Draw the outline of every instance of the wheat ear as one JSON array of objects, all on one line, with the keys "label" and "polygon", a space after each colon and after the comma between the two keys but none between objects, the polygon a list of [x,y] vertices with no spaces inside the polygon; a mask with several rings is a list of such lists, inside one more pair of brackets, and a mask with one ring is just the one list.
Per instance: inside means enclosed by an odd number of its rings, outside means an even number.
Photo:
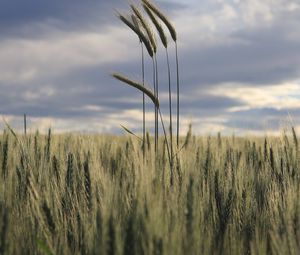
[{"label": "wheat ear", "polygon": [[[143,136],[142,143],[143,159],[144,164],[145,162],[145,145],[146,131],[146,127],[145,120],[146,122],[145,104],[145,94],[144,92],[142,96],[143,112]],[[142,68],[142,83],[144,87],[145,85],[145,71],[144,54],[144,48],[141,40],[140,38],[141,46],[141,54],[142,58],[141,62]],[[140,25],[138,21],[138,19],[133,13],[132,16],[131,14],[132,20],[136,27],[140,30]]]},{"label": "wheat ear", "polygon": [[120,14],[118,14],[119,19],[125,24],[132,30],[136,33],[139,38],[144,44],[151,58],[153,57],[153,50],[150,42],[144,34],[136,27],[135,26],[131,21],[124,16]]},{"label": "wheat ear", "polygon": [[120,81],[121,81],[139,90],[147,95],[152,101],[157,108],[159,108],[159,102],[158,98],[154,95],[152,91],[145,86],[144,86],[138,82],[134,81],[123,75],[117,73],[113,73],[112,76]]},{"label": "wheat ear", "polygon": [[177,35],[176,31],[174,27],[166,16],[153,4],[150,1],[146,0],[142,0],[143,4],[145,5],[161,19],[168,29],[170,33],[173,40],[176,41],[177,41]]},{"label": "wheat ear", "polygon": [[153,32],[148,23],[142,14],[137,7],[133,6],[135,5],[130,5],[133,12],[140,22],[146,33],[153,49],[153,52],[156,53],[157,51],[157,46],[155,37]]},{"label": "wheat ear", "polygon": [[161,41],[165,48],[167,48],[168,44],[167,38],[162,27],[159,22],[154,15],[150,8],[145,4],[143,4],[143,7],[146,12],[154,25],[157,30],[160,37]]},{"label": "wheat ear", "polygon": [[142,0],[143,4],[147,6],[154,13],[159,17],[169,30],[171,36],[175,43],[176,57],[176,68],[177,76],[176,74],[177,80],[177,140],[177,149],[179,149],[179,136],[180,130],[179,132],[179,127],[180,119],[179,121],[180,98],[180,90],[179,71],[179,67],[177,39],[177,33],[175,28],[169,20],[164,13],[163,13],[152,3],[148,0]]}]

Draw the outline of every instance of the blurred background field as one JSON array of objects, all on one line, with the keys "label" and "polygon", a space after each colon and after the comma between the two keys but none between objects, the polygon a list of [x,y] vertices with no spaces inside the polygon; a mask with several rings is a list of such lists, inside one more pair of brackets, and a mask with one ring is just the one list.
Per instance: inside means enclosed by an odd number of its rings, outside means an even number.
[{"label": "blurred background field", "polygon": [[52,135],[50,129],[48,135],[34,134],[14,135],[7,129],[0,137],[0,254],[298,254],[300,243],[300,232],[299,146],[295,132],[285,132],[279,137],[224,137],[220,135],[212,137],[204,137],[194,136],[190,131],[180,142],[186,144],[179,153],[180,168],[175,171],[173,185],[170,184],[170,168],[162,137],[159,144],[159,154],[155,162],[153,140],[148,135],[145,162],[143,162],[143,155],[140,141],[132,137],[121,136],[68,134],[62,135]]}]

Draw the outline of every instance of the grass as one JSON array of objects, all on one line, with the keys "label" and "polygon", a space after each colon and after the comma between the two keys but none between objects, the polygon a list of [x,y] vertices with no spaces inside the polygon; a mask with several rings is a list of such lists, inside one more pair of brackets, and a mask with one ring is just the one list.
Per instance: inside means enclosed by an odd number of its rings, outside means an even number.
[{"label": "grass", "polygon": [[196,137],[190,132],[180,142],[186,146],[179,152],[182,172],[181,181],[177,178],[171,187],[169,180],[168,162],[164,138],[159,139],[160,154],[156,160],[152,139],[148,137],[147,158],[144,164],[141,141],[129,137],[73,135],[33,134],[27,133],[26,137],[6,131],[0,138],[0,164],[1,168],[0,185],[0,254],[297,254],[300,242],[300,184],[298,140],[295,133],[276,138]]}]

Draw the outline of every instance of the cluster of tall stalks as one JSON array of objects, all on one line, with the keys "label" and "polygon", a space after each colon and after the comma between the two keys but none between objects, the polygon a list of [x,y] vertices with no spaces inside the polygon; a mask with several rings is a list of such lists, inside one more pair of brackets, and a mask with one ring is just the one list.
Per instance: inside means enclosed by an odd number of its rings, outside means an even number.
[{"label": "cluster of tall stalks", "polygon": [[[173,172],[175,159],[176,158],[179,165],[179,163],[177,155],[179,151],[180,113],[180,91],[178,55],[177,36],[176,30],[167,17],[153,3],[148,0],[142,0],[141,5],[144,11],[143,13],[140,9],[140,6],[130,5],[132,13],[125,15],[118,13],[118,18],[136,34],[139,40],[141,47],[141,65],[142,81],[138,82],[134,81],[123,75],[117,73],[111,74],[117,79],[137,89],[142,92],[143,118],[143,134],[142,143],[143,155],[145,158],[146,148],[145,150],[146,134],[145,96],[149,97],[152,101],[154,105],[155,120],[154,123],[154,135],[155,153],[158,154],[159,120],[162,126],[164,137],[164,141],[166,145],[171,172]],[[157,35],[159,36],[161,44],[165,51],[167,69],[168,85],[169,127],[169,134],[168,136],[160,106],[159,94],[161,87],[159,78],[160,74],[158,69],[157,52],[159,49],[159,44],[157,40]],[[173,90],[172,86],[169,54],[169,36],[173,42],[175,46],[176,66],[176,123],[176,149],[174,149],[174,141],[172,92]],[[144,49],[146,49],[152,61],[153,87],[153,90],[147,87],[145,81],[145,60]],[[170,37],[165,31],[166,27],[170,35]],[[171,183],[173,180],[173,173],[172,175]],[[177,170],[179,167],[177,164]]]}]

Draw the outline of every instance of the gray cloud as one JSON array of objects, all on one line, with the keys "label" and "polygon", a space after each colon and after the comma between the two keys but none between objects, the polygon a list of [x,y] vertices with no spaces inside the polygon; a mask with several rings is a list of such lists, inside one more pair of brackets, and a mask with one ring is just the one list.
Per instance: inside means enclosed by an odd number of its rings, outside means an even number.
[{"label": "gray cloud", "polygon": [[[0,30],[1,32],[0,39],[15,38],[34,38],[47,37],[50,32],[59,32],[59,30],[72,31],[84,31],[88,30],[98,32],[104,29],[108,25],[115,25],[119,22],[115,17],[115,10],[125,11],[129,10],[126,1],[118,0],[112,0],[108,1],[102,0],[98,1],[94,0],[85,0],[87,1],[75,0],[71,1],[65,0],[42,1],[36,0],[20,1],[22,0],[2,0],[0,4]],[[162,8],[167,9],[171,13],[179,9],[186,8],[186,5],[172,1],[166,1],[162,2],[158,1],[158,3]]]},{"label": "gray cloud", "polygon": [[244,130],[249,131],[249,130],[256,131],[265,131],[269,130],[274,131],[280,131],[282,128],[291,126],[293,124],[288,119],[289,113],[292,117],[292,119],[298,123],[299,119],[293,117],[299,115],[300,109],[292,109],[278,110],[271,108],[258,108],[256,109],[246,110],[237,112],[230,115],[229,119],[225,122],[226,126],[236,129]]},{"label": "gray cloud", "polygon": [[220,83],[231,82],[250,84],[254,86],[278,83],[299,78],[300,72],[300,38],[294,39],[289,38],[291,31],[296,31],[295,27],[286,22],[286,26],[283,26],[284,20],[279,20],[270,27],[262,28],[254,28],[250,30],[238,31],[230,36],[241,42],[230,45],[220,45],[202,48],[200,44],[198,49],[193,48],[186,51],[182,57],[183,77],[192,90],[196,80],[202,86],[209,86],[216,85]]},{"label": "gray cloud", "polygon": [[[260,120],[268,115],[269,126],[273,129],[278,129],[281,119],[287,115],[287,111],[270,108],[256,109],[234,112],[229,112],[229,108],[245,106],[245,102],[222,95],[211,95],[207,93],[223,83],[235,83],[255,87],[278,84],[299,79],[300,71],[300,37],[297,32],[300,24],[300,15],[296,12],[291,12],[288,16],[283,12],[278,14],[270,24],[259,26],[244,26],[225,35],[215,35],[219,38],[231,39],[206,45],[182,44],[180,56],[182,95],[181,112],[184,117],[193,116],[200,119],[209,117],[218,119],[215,124],[224,125],[229,128],[262,130],[264,127]],[[95,118],[104,120],[108,120],[112,114],[117,114],[125,110],[141,108],[141,94],[131,88],[127,87],[112,79],[109,74],[113,71],[121,71],[139,80],[140,74],[139,59],[133,57],[127,60],[77,65],[60,72],[52,72],[46,68],[35,77],[27,81],[0,81],[0,114],[19,116],[25,113],[33,117],[48,117],[72,120],[86,120]],[[58,37],[70,32],[83,33],[96,31],[105,33],[106,25],[121,26],[113,14],[113,9],[128,9],[125,2],[117,0],[111,1],[52,1],[48,3],[42,3],[36,0],[22,1],[13,1],[3,0],[0,4],[0,40],[10,39],[17,40],[25,37],[33,41],[37,38],[46,38],[55,29],[54,37]],[[160,83],[162,93],[167,92],[167,85],[166,66],[164,52],[160,50],[159,57]],[[178,2],[164,2],[158,2],[171,16],[176,14],[177,10],[189,7]],[[148,84],[152,81],[151,64],[147,59],[147,64],[151,69],[146,73]],[[167,112],[167,100],[161,103],[164,112]],[[300,109],[288,109],[293,114],[297,115]],[[100,111],[96,111],[86,106],[99,106]],[[170,48],[171,59],[174,60],[173,48]],[[151,109],[152,105],[149,101],[146,108]],[[172,63],[172,71],[174,75],[175,67]],[[184,43],[186,38],[180,38]],[[128,47],[128,51],[135,50]]]},{"label": "gray cloud", "polygon": [[[20,32],[25,37],[30,30],[30,27],[38,24],[49,23],[60,28],[71,29],[77,29],[86,24],[94,25],[105,24],[112,22],[111,16],[114,7],[124,7],[124,3],[118,0],[106,1],[100,1],[88,0],[83,2],[79,0],[69,1],[61,0],[63,1],[56,0],[47,2],[43,2],[36,0],[20,1],[12,0],[14,1],[2,0],[0,6],[0,28],[5,34],[18,36]],[[30,36],[34,36],[34,34],[30,32]]]}]

